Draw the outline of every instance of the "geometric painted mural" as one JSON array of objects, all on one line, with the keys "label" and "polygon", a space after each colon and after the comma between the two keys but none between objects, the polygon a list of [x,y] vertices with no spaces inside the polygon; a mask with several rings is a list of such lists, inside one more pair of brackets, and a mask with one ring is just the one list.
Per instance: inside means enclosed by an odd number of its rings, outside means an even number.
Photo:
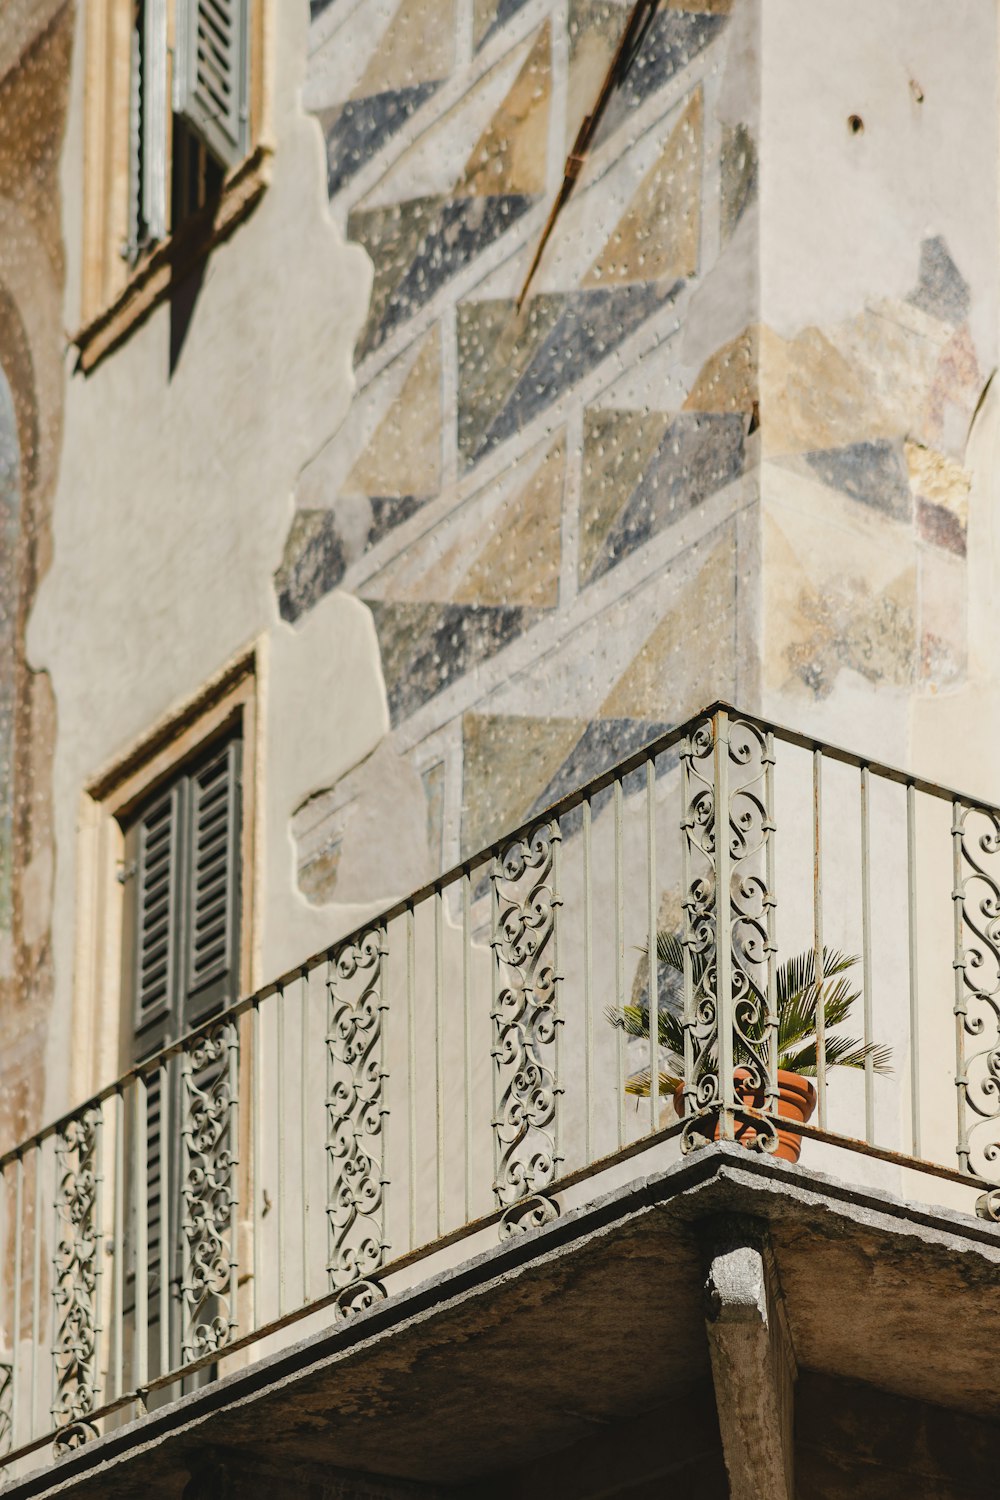
[{"label": "geometric painted mural", "polygon": [[[927,331],[928,363],[910,397],[880,385],[879,310],[835,335],[856,350],[855,373],[825,400],[822,338],[782,338],[758,327],[753,274],[756,238],[758,118],[744,79],[752,46],[744,8],[722,0],[662,0],[617,80],[523,302],[521,289],[582,120],[593,108],[631,9],[626,0],[393,0],[364,18],[340,0],[315,0],[308,100],[325,133],[331,214],[372,260],[372,295],[354,353],[357,393],[348,418],[305,472],[275,585],[283,618],[295,622],[328,590],[343,586],[369,605],[378,637],[395,753],[413,761],[428,795],[428,845],[436,865],[458,858],[735,685],[740,661],[758,648],[740,635],[737,580],[758,565],[741,554],[740,512],[755,502],[761,456],[889,524],[906,526],[940,557],[964,553],[962,508],[940,504],[941,432],[953,429],[980,372],[968,354],[968,290],[943,240],[926,240],[908,314]],[[781,425],[761,417],[756,374],[763,340],[774,377],[788,386]],[[940,605],[926,651],[942,661]],[[364,794],[362,774],[343,783],[342,804]]]}]

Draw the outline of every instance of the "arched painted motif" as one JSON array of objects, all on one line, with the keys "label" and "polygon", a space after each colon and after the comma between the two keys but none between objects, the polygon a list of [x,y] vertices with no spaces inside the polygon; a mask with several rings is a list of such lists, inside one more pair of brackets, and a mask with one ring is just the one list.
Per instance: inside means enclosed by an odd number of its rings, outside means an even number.
[{"label": "arched painted motif", "polygon": [[21,468],[16,415],[11,389],[0,366],[0,972],[7,967],[5,949],[10,945],[12,929],[13,862],[14,765],[14,721],[16,690],[16,645],[19,585],[19,547],[21,523]]}]

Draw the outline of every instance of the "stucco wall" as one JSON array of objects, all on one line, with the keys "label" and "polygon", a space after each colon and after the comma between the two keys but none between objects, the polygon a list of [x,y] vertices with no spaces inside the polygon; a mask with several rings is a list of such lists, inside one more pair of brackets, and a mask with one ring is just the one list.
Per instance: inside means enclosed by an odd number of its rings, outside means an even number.
[{"label": "stucco wall", "polygon": [[[296,473],[327,428],[346,414],[352,390],[350,351],[369,295],[370,271],[362,251],[345,246],[326,211],[319,132],[298,106],[306,47],[306,6],[281,4],[273,9],[274,181],[251,219],[208,260],[179,355],[171,360],[171,308],[165,304],[89,377],[67,373],[63,460],[54,508],[52,561],[31,617],[28,651],[52,682],[58,716],[54,776],[56,866],[53,920],[56,1011],[61,1033],[50,1038],[46,1087],[50,1110],[116,1071],[114,1044],[103,1052],[68,1047],[79,909],[77,826],[82,788],[243,650],[257,648],[261,715],[254,979],[279,971],[329,936],[329,924],[295,892],[289,822],[293,809],[320,779],[344,772],[376,746],[387,721],[376,639],[367,610],[347,594],[331,595],[299,631],[280,620],[271,582],[287,528]],[[78,17],[61,191],[69,269],[62,319],[67,328],[78,324],[82,219],[83,21]]]}]

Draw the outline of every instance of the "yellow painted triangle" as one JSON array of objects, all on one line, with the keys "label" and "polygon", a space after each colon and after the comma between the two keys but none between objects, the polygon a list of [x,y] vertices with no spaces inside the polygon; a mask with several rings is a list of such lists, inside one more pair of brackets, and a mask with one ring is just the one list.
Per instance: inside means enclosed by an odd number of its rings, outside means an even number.
[{"label": "yellow painted triangle", "polygon": [[367,68],[352,93],[352,98],[361,99],[376,94],[399,91],[419,84],[441,80],[449,76],[454,65],[455,43],[454,0],[401,0]]},{"label": "yellow painted triangle", "polygon": [[640,281],[693,276],[697,271],[699,254],[702,151],[702,93],[700,87],[692,93],[659,158],[647,172],[620,219],[581,283],[583,287],[611,286]]},{"label": "yellow painted triangle", "polygon": [[502,194],[538,195],[545,190],[551,80],[551,26],[547,21],[540,30],[528,56],[509,90],[470,154],[455,190],[455,196],[482,196]]},{"label": "yellow painted triangle", "polygon": [[453,595],[455,602],[484,605],[520,605],[539,608],[554,608],[558,605],[561,546],[561,524],[567,441],[563,432],[551,446],[527,483],[496,511],[492,518],[492,533]]},{"label": "yellow painted triangle", "polygon": [[441,482],[442,413],[440,332],[436,324],[426,337],[396,399],[389,407],[351,471],[342,489],[342,494],[390,497],[412,496],[426,498],[438,493]]}]

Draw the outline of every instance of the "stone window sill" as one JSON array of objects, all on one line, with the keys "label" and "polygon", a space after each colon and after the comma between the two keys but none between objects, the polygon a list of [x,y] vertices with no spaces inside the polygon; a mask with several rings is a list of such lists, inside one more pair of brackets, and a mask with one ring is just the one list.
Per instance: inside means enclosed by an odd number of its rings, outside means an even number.
[{"label": "stone window sill", "polygon": [[118,347],[197,267],[252,212],[269,183],[273,149],[260,144],[225,183],[217,204],[185,221],[178,231],[148,252],[133,268],[127,283],[111,304],[80,329],[69,341],[78,352],[76,369],[88,374],[104,357]]}]

